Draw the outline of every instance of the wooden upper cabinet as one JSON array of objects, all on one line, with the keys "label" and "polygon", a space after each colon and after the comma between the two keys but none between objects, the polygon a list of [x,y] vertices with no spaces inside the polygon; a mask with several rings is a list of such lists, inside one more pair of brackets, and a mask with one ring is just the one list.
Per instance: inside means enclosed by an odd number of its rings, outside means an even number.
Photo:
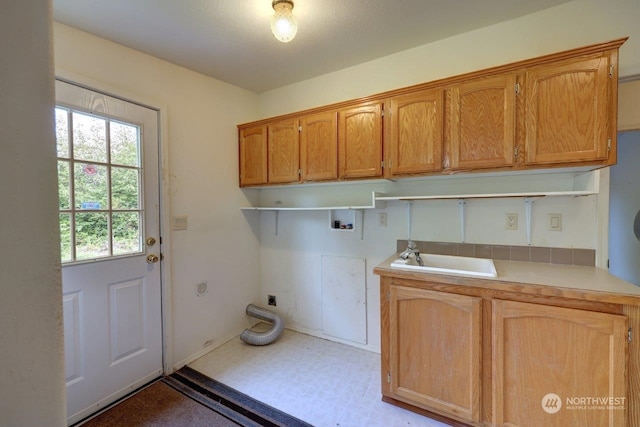
[{"label": "wooden upper cabinet", "polygon": [[[627,394],[626,360],[627,348],[627,317],[619,315],[511,301],[493,300],[492,343],[493,425],[524,426],[627,426],[625,409],[570,408],[565,406],[568,398],[583,397],[625,398]],[[560,399],[543,401],[544,397],[551,393],[557,395]],[[560,409],[551,415],[545,411],[544,406],[549,410]],[[606,406],[610,405],[584,404],[588,406]],[[617,406],[627,405],[626,401]]]},{"label": "wooden upper cabinet", "polygon": [[526,154],[525,159],[526,165],[585,162],[607,159],[610,144],[615,142],[615,124],[609,125],[611,109],[616,109],[612,95],[612,86],[618,83],[610,75],[610,54],[602,54],[580,59],[572,59],[531,68],[526,73]]},{"label": "wooden upper cabinet", "polygon": [[254,127],[242,129],[239,136],[240,180],[240,186],[260,185],[268,183],[267,166],[267,130],[266,126],[258,126]]},{"label": "wooden upper cabinet", "polygon": [[303,117],[300,121],[300,153],[301,177],[302,181],[335,180],[338,178],[338,169],[337,112],[326,112]]},{"label": "wooden upper cabinet", "polygon": [[[600,167],[615,164],[616,156],[618,50],[626,38],[544,56],[371,96],[365,99],[348,101],[240,125],[240,186],[299,182],[385,178],[494,170],[529,170],[556,167]],[[383,124],[383,105],[389,112]]]},{"label": "wooden upper cabinet", "polygon": [[457,85],[451,88],[451,124],[450,145],[448,150],[450,158],[449,168],[455,170],[489,168],[510,166],[514,164],[515,127],[516,113],[516,74],[505,74],[494,77],[482,78]]},{"label": "wooden upper cabinet", "polygon": [[383,106],[381,102],[349,108],[339,111],[339,126],[338,130],[339,140],[339,178],[373,178],[382,176],[382,110]]},{"label": "wooden upper cabinet", "polygon": [[[445,293],[404,286],[391,283],[389,293],[388,324],[381,326],[388,329],[389,343],[382,343],[389,360],[388,375],[390,383],[389,390],[392,398],[443,414],[476,422],[480,421],[481,383],[481,298]],[[383,307],[381,312],[387,312],[387,308]]]},{"label": "wooden upper cabinet", "polygon": [[439,171],[442,169],[443,127],[444,126],[443,99],[443,89],[434,89],[392,98],[388,104],[387,114],[389,126],[388,138],[385,142],[386,176],[417,174]]},{"label": "wooden upper cabinet", "polygon": [[299,160],[299,140],[298,121],[293,119],[278,122],[268,125],[268,178],[269,183],[285,183],[298,182],[300,165]]}]

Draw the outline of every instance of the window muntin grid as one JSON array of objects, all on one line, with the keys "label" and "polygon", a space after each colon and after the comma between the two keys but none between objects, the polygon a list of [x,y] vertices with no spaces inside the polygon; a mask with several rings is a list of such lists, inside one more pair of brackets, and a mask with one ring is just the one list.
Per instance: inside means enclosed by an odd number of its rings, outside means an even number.
[{"label": "window muntin grid", "polygon": [[58,105],[55,110],[56,140],[58,159],[58,178],[61,248],[61,262],[68,263],[97,260],[142,254],[143,250],[142,238],[144,229],[141,126],[69,107]]}]

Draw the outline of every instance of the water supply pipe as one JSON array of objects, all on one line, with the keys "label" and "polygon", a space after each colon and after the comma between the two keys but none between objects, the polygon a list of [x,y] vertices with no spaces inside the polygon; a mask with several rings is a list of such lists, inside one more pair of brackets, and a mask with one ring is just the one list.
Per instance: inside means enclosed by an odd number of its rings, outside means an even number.
[{"label": "water supply pipe", "polygon": [[262,332],[257,332],[247,329],[240,335],[240,339],[244,342],[251,345],[261,346],[270,344],[279,338],[282,333],[284,328],[284,324],[281,318],[275,313],[269,310],[261,308],[253,304],[249,304],[245,311],[247,315],[272,324],[272,326],[269,330]]}]

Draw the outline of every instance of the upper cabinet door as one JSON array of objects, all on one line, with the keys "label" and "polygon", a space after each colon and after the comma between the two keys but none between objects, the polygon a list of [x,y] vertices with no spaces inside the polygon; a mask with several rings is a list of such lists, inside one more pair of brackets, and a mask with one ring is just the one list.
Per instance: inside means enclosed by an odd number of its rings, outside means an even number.
[{"label": "upper cabinet door", "polygon": [[389,176],[416,174],[438,171],[442,170],[443,124],[443,89],[436,89],[419,92],[397,97],[390,100],[390,108],[388,112],[390,127],[388,145],[386,145],[387,171]]},{"label": "upper cabinet door", "polygon": [[301,130],[300,133],[300,160],[302,176],[302,181],[332,180],[336,180],[338,176],[337,112],[327,112],[304,117],[300,121]]},{"label": "upper cabinet door", "polygon": [[547,64],[528,70],[526,74],[526,151],[525,162],[529,164],[581,162],[606,159],[608,155],[609,138],[615,138],[615,135],[609,135],[608,114],[612,107],[611,88],[614,82],[609,77],[609,55],[601,55],[596,57],[568,60],[552,64]]},{"label": "upper cabinet door", "polygon": [[375,103],[346,109],[339,112],[339,172],[340,178],[365,178],[382,176],[382,103]]},{"label": "upper cabinet door", "polygon": [[506,74],[495,77],[479,79],[455,86],[451,89],[451,134],[449,152],[451,169],[474,169],[510,166],[514,164],[516,74]]},{"label": "upper cabinet door", "polygon": [[297,120],[286,120],[268,125],[268,161],[269,183],[287,183],[299,181],[299,133]]},{"label": "upper cabinet door", "polygon": [[266,184],[268,179],[267,172],[267,130],[266,126],[257,126],[250,128],[242,129],[239,136],[240,178],[240,187],[244,186]]}]

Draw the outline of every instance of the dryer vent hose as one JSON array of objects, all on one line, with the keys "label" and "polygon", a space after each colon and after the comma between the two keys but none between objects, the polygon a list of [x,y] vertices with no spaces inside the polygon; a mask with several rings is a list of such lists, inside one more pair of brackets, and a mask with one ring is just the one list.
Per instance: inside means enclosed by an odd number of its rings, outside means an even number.
[{"label": "dryer vent hose", "polygon": [[245,310],[247,315],[272,324],[272,327],[268,330],[264,332],[257,332],[247,329],[240,335],[240,339],[244,342],[251,345],[261,346],[270,344],[279,338],[283,331],[284,327],[282,319],[272,311],[261,308],[253,304],[249,304]]}]

